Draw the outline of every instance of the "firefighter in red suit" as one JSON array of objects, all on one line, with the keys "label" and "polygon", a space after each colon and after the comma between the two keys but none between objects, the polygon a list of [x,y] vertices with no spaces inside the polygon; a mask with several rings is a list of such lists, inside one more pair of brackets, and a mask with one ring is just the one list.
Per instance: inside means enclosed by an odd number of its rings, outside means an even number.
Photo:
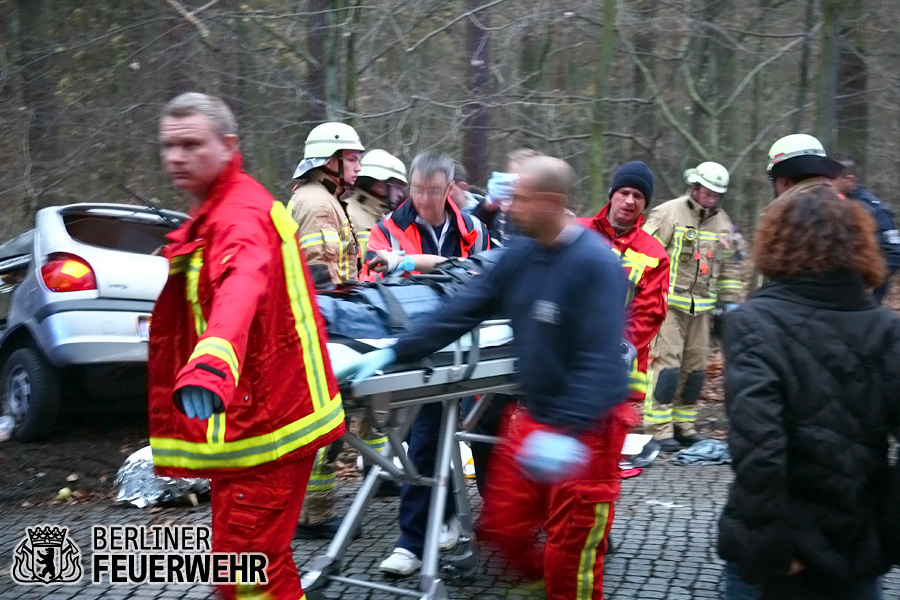
[{"label": "firefighter in red suit", "polygon": [[[372,351],[344,369],[342,377],[352,376],[354,385],[391,363],[414,361],[450,343],[484,319],[501,316],[511,319],[518,353],[518,379],[522,391],[519,406],[510,406],[502,427],[502,440],[491,457],[480,525],[481,538],[495,545],[526,580],[522,592],[546,593],[548,600],[603,599],[603,563],[620,483],[618,464],[631,409],[627,402],[625,368],[620,355],[626,285],[618,260],[603,239],[569,220],[565,211],[575,172],[562,160],[540,155],[523,161],[509,213],[522,237],[517,238],[493,269],[467,286],[433,314],[415,320],[392,348]],[[546,530],[546,544],[535,544],[540,529]]]},{"label": "firefighter in red suit", "polygon": [[150,441],[157,474],[165,476],[211,478],[213,553],[263,552],[268,556],[267,582],[251,581],[218,588],[225,599],[249,597],[271,600],[298,600],[304,597],[290,544],[317,449],[340,437],[345,430],[342,402],[328,359],[323,321],[316,305],[309,271],[301,260],[294,222],[281,203],[273,199],[261,185],[243,172],[233,114],[220,99],[192,92],[178,96],[166,106],[160,123],[161,159],[174,185],[194,198],[193,216],[172,234],[164,253],[170,264],[170,275],[153,312],[149,352]]},{"label": "firefighter in red suit", "polygon": [[[642,229],[644,218],[643,211],[651,201],[654,181],[653,173],[644,162],[634,161],[622,165],[615,175],[609,191],[610,201],[594,217],[575,219],[581,224],[600,233],[608,239],[613,249],[621,258],[629,286],[627,297],[625,337],[637,350],[637,357],[629,373],[630,398],[638,409],[643,407],[647,390],[647,369],[651,342],[657,335],[667,314],[667,292],[669,285],[669,259],[665,249],[659,241]],[[635,426],[639,423],[639,415],[635,415]]]}]

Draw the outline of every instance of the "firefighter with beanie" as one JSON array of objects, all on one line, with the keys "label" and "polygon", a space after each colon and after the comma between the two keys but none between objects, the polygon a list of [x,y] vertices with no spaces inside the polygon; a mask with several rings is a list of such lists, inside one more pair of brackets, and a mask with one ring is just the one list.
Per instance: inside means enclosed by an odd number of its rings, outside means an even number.
[{"label": "firefighter with beanie", "polygon": [[659,241],[642,229],[645,218],[643,212],[652,199],[654,175],[644,162],[634,161],[623,164],[616,172],[609,190],[609,201],[594,217],[576,219],[580,224],[601,234],[608,239],[615,253],[620,256],[628,283],[626,302],[625,338],[637,349],[637,357],[629,373],[629,385],[630,399],[638,406],[643,407],[647,390],[647,371],[651,342],[656,336],[666,317],[669,280],[669,257]]},{"label": "firefighter with beanie", "polygon": [[668,313],[650,352],[651,388],[645,403],[644,418],[645,431],[652,434],[664,451],[671,452],[704,440],[695,430],[696,404],[705,379],[710,345],[710,312],[719,305],[733,308],[739,302],[742,288],[737,272],[735,253],[736,238],[733,223],[720,205],[729,183],[729,175],[724,166],[714,162],[704,162],[684,172],[686,183],[690,186],[686,195],[663,203],[650,212],[644,229],[662,243],[670,259],[670,271],[668,293]]},{"label": "firefighter with beanie", "polygon": [[[293,178],[299,180],[287,208],[299,226],[298,234],[301,248],[313,274],[317,289],[326,289],[345,282],[358,279],[360,264],[359,242],[341,198],[356,180],[360,171],[360,157],[364,148],[355,130],[347,124],[328,122],[317,126],[307,135],[303,159],[296,168]],[[301,539],[332,538],[342,522],[336,511],[336,501],[334,489],[337,458],[343,443],[339,441],[319,451],[317,455],[295,537]]]}]

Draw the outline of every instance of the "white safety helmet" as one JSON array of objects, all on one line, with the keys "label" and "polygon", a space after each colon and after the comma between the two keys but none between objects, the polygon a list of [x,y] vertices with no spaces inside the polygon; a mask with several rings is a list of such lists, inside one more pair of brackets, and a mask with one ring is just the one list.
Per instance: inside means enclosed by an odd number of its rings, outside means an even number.
[{"label": "white safety helmet", "polygon": [[818,139],[808,134],[792,134],[781,138],[772,145],[768,154],[767,172],[771,178],[786,176],[794,179],[819,175],[831,178],[837,177],[843,172],[844,168],[842,164],[827,157],[824,147]]},{"label": "white safety helmet", "polygon": [[408,184],[406,168],[403,161],[384,150],[380,149],[373,149],[366,153],[360,160],[360,168],[359,177],[368,177],[380,181],[387,181],[390,179],[395,179],[405,184]]},{"label": "white safety helmet", "polygon": [[684,173],[685,181],[690,185],[698,184],[714,192],[721,194],[726,193],[729,182],[729,174],[726,168],[719,163],[708,161],[700,164],[695,168],[687,169]]},{"label": "white safety helmet", "polygon": [[305,143],[303,160],[299,163],[292,178],[299,178],[312,169],[323,166],[336,153],[343,150],[356,150],[361,152],[365,150],[356,131],[349,125],[337,122],[327,122],[317,126],[311,130],[306,139]]}]

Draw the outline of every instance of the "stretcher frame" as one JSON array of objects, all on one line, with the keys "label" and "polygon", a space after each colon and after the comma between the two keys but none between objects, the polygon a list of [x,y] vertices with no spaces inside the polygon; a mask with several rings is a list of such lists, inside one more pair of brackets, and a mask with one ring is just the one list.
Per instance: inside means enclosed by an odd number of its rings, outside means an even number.
[{"label": "stretcher frame", "polygon": [[[381,453],[376,452],[349,430],[342,439],[373,464],[325,553],[314,558],[308,571],[302,574],[302,586],[309,600],[327,599],[323,592],[331,582],[335,582],[422,600],[449,600],[444,578],[462,579],[472,577],[478,566],[479,554],[474,532],[474,518],[469,504],[458,441],[498,442],[499,438],[471,433],[496,393],[513,393],[516,389],[515,373],[517,360],[510,345],[484,349],[479,347],[479,332],[487,326],[508,325],[508,321],[486,321],[472,331],[470,350],[464,351],[459,340],[454,344],[452,352],[433,356],[434,360],[451,358],[440,364],[429,364],[387,372],[363,381],[355,388],[341,388],[345,411],[348,416],[364,416],[389,439]],[[398,482],[432,487],[422,560],[417,589],[398,587],[364,579],[341,576],[345,553],[383,479],[392,479]],[[443,405],[439,428],[434,477],[426,477],[418,474],[402,444],[422,406],[436,401]],[[445,491],[451,484],[460,527],[460,537],[454,553],[440,558],[439,537],[447,498]],[[481,394],[481,399],[458,428],[459,401],[463,398]],[[401,463],[401,469],[393,463],[394,456]]]}]

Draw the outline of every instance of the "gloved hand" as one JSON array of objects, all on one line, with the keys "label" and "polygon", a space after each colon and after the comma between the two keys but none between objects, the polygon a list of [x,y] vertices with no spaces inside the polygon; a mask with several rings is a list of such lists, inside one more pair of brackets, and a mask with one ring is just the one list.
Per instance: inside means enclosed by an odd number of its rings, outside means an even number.
[{"label": "gloved hand", "polygon": [[399,251],[399,252],[384,250],[377,252],[373,258],[369,261],[368,266],[372,271],[383,273],[390,273],[399,270],[411,271],[415,269],[415,264],[412,258],[405,256],[405,252]]},{"label": "gloved hand", "polygon": [[517,461],[533,479],[543,483],[554,485],[573,479],[582,473],[586,468],[590,459],[590,449],[577,439],[563,434],[538,430],[531,433],[526,437],[516,456]]},{"label": "gloved hand", "polygon": [[221,399],[213,392],[205,388],[197,386],[186,386],[178,391],[182,408],[186,416],[191,419],[195,418],[202,421],[209,419],[214,412],[220,412],[224,409]]},{"label": "gloved hand", "polygon": [[723,309],[725,314],[729,313],[735,310],[740,305],[737,303],[729,303],[724,305]]},{"label": "gloved hand", "polygon": [[489,205],[496,208],[509,203],[511,201],[519,176],[516,174],[500,172],[493,172],[487,184],[487,194],[486,199]]},{"label": "gloved hand", "polygon": [[370,377],[387,366],[393,363],[396,359],[396,352],[390,348],[386,348],[365,353],[355,362],[345,366],[339,370],[334,372],[337,380],[341,383],[351,378],[351,386],[355,387],[364,380]]},{"label": "gloved hand", "polygon": [[637,357],[637,350],[631,343],[623,339],[620,342],[620,354],[627,370],[630,370],[632,364]]}]

